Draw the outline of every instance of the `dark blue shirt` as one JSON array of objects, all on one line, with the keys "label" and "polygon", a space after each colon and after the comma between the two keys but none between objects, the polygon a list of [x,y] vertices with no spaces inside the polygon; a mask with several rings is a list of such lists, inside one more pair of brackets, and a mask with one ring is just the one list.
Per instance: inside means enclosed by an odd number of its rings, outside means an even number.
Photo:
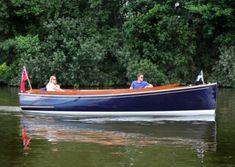
[{"label": "dark blue shirt", "polygon": [[149,85],[149,83],[145,81],[140,82],[134,81],[133,81],[131,85],[131,88],[135,89],[136,88],[144,88]]}]

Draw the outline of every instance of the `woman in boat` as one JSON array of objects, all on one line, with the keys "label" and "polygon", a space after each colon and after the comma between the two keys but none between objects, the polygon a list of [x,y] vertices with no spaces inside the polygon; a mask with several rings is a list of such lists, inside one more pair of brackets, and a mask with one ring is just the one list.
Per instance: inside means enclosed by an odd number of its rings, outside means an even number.
[{"label": "woman in boat", "polygon": [[46,86],[46,90],[49,91],[63,91],[65,90],[61,89],[59,85],[57,85],[56,77],[55,76],[51,76],[49,82]]},{"label": "woman in boat", "polygon": [[144,81],[144,75],[142,73],[138,73],[137,76],[137,80],[132,82],[131,87],[130,85],[130,89],[141,88],[146,88],[153,87],[153,85],[148,83],[149,82]]}]

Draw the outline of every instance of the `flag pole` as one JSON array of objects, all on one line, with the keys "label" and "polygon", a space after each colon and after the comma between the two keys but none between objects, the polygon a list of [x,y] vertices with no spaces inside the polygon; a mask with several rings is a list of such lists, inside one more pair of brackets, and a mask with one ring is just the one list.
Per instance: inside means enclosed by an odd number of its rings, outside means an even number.
[{"label": "flag pole", "polygon": [[[32,89],[31,83],[28,76],[28,72],[27,75],[27,79],[30,89],[31,91]],[[23,67],[26,72],[26,67],[24,65]]]},{"label": "flag pole", "polygon": [[202,80],[203,84],[205,84],[204,80],[204,76],[203,71],[202,69],[202,77],[203,75]]}]

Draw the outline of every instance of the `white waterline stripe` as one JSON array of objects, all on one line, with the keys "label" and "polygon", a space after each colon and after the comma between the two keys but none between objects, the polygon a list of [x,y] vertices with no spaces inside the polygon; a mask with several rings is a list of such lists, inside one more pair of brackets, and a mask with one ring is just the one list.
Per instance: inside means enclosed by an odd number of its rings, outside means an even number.
[{"label": "white waterline stripe", "polygon": [[38,111],[30,110],[24,111],[23,109],[23,112],[37,113],[44,114],[56,114],[69,115],[88,116],[180,116],[205,115],[215,115],[215,110],[193,110],[175,111],[120,111],[97,111]]},{"label": "white waterline stripe", "polygon": [[22,108],[56,108],[53,106],[19,106]]}]

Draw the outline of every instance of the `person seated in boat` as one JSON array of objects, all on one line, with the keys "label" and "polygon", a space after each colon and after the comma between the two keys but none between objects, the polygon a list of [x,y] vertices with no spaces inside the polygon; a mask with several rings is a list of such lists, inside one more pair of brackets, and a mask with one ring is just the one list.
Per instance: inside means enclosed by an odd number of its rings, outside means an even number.
[{"label": "person seated in boat", "polygon": [[49,91],[63,91],[65,90],[61,89],[59,85],[57,85],[56,77],[55,76],[51,76],[49,80],[49,82],[46,86],[46,90]]},{"label": "person seated in boat", "polygon": [[146,88],[153,87],[153,85],[148,83],[149,82],[144,81],[144,75],[142,73],[138,73],[140,74],[137,74],[137,80],[132,82],[131,87],[130,85],[130,89],[141,88]]}]

